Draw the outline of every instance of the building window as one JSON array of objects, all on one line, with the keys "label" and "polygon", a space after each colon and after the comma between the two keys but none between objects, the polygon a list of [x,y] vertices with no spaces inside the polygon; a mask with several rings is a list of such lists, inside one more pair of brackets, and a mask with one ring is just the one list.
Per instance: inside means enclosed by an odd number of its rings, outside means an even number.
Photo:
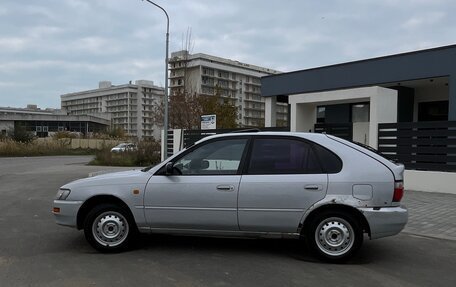
[{"label": "building window", "polygon": [[424,102],[418,103],[418,121],[448,121],[448,112],[449,102],[447,101],[435,101],[431,102]]}]

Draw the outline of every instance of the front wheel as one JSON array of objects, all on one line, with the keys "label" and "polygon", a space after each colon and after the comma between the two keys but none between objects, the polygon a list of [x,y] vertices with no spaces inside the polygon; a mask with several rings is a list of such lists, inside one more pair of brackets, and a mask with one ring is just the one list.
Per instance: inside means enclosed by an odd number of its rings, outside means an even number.
[{"label": "front wheel", "polygon": [[305,235],[308,247],[320,257],[328,261],[337,262],[343,261],[351,257],[360,247],[363,241],[363,231],[357,219],[348,213],[342,212],[325,212],[314,217],[307,229]]},{"label": "front wheel", "polygon": [[90,211],[86,218],[84,225],[84,233],[87,240],[94,248],[102,252],[117,252],[126,249],[134,236],[136,232],[136,227],[133,221],[125,210],[116,205],[110,204],[103,204],[95,207]]}]

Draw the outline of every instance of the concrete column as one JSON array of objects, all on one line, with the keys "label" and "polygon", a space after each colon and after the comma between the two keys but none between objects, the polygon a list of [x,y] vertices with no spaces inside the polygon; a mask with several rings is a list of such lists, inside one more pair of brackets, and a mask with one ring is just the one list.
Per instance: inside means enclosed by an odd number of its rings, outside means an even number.
[{"label": "concrete column", "polygon": [[369,145],[377,150],[378,147],[378,123],[397,123],[397,91],[395,90],[377,87],[376,88],[377,90],[375,94],[371,96],[370,101],[370,112],[369,135]]},{"label": "concrete column", "polygon": [[302,103],[291,103],[291,116],[290,131],[295,132],[314,132],[314,125],[316,121],[316,105],[307,103],[306,104]]},{"label": "concrete column", "polygon": [[456,121],[456,70],[454,73],[450,75],[448,84],[449,86],[449,103],[448,120],[451,121]]},{"label": "concrete column", "polygon": [[276,114],[277,104],[277,98],[275,97],[265,97],[265,127],[276,127],[276,118],[277,112]]}]

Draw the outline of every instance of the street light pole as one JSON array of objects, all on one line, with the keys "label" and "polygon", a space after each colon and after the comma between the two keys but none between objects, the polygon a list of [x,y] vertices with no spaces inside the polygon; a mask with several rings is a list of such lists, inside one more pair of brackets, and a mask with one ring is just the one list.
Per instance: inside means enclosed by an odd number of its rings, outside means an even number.
[{"label": "street light pole", "polygon": [[165,108],[164,115],[164,133],[163,137],[164,147],[164,158],[165,160],[168,156],[168,102],[169,98],[168,85],[168,64],[169,60],[168,56],[169,52],[169,18],[168,14],[164,8],[157,4],[149,0],[146,0],[146,1],[160,9],[165,13],[167,19],[166,42],[166,47],[165,70],[165,93],[164,110]]}]

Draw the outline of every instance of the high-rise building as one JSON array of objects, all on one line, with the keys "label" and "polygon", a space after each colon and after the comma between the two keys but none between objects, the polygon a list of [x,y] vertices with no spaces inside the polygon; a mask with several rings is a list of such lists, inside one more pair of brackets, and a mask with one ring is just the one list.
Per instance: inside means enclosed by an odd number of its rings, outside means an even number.
[{"label": "high-rise building", "polygon": [[164,95],[164,88],[155,86],[152,81],[138,80],[133,84],[131,83],[123,85],[113,85],[108,81],[103,81],[99,83],[99,88],[91,90],[72,93],[61,95],[61,109],[69,115],[85,115],[110,114],[113,127],[121,127],[129,136],[143,139],[160,138],[160,128],[155,124],[154,117],[154,109],[163,101]]},{"label": "high-rise building", "polygon": [[[275,70],[243,63],[236,61],[200,53],[196,54],[190,54],[184,50],[172,53],[169,61],[170,77],[170,95],[184,91],[208,96],[218,94],[225,98],[231,99],[233,104],[238,108],[238,117],[237,122],[240,127],[259,127],[264,125],[265,111],[264,99],[261,95],[261,86],[260,77],[279,73],[281,72]],[[288,110],[288,105],[285,103],[277,103],[277,126],[287,126]]]}]

